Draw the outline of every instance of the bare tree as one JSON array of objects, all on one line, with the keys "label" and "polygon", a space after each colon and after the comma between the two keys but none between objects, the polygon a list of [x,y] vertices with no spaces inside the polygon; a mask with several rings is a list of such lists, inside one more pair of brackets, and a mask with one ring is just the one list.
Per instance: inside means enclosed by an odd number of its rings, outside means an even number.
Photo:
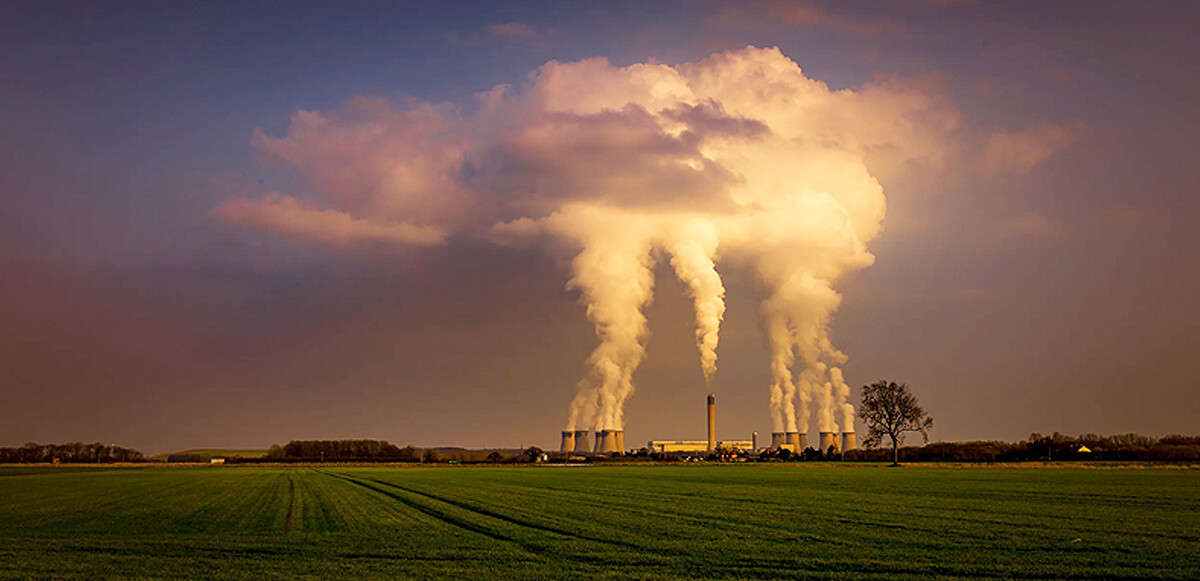
[{"label": "bare tree", "polygon": [[893,466],[898,466],[898,448],[903,439],[904,432],[920,432],[927,443],[928,432],[932,427],[933,421],[920,406],[907,385],[881,380],[862,388],[862,401],[859,412],[859,418],[865,422],[868,428],[868,433],[864,445],[872,448],[880,445],[886,436],[890,441],[893,453]]}]

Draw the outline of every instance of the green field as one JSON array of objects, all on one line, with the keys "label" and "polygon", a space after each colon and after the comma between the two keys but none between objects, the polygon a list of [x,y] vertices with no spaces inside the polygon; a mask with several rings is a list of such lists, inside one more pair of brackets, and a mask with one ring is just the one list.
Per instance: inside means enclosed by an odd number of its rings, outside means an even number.
[{"label": "green field", "polygon": [[823,465],[705,465],[699,466],[499,467],[306,467],[0,468],[0,579],[193,578],[234,579],[347,579],[370,578],[522,579],[674,578],[751,579],[829,578],[1200,579],[1200,470],[878,467]]}]

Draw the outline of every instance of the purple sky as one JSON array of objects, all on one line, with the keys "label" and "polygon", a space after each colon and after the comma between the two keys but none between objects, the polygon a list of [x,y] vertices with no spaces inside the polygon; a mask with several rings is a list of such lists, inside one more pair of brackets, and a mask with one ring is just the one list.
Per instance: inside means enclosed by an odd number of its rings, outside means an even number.
[{"label": "purple sky", "polygon": [[[570,255],[540,247],[502,247],[465,235],[433,247],[379,244],[344,247],[315,243],[216,218],[213,210],[231,199],[277,191],[307,199],[316,188],[305,172],[252,144],[255,130],[282,139],[296,110],[332,112],[357,96],[463,105],[500,83],[522,86],[543,64],[603,56],[615,67],[653,61],[673,65],[748,46],[777,47],[809,76],[838,91],[893,77],[921,84],[959,116],[944,166],[880,177],[888,203],[883,233],[869,245],[876,264],[837,282],[844,299],[830,327],[857,403],[859,386],[883,378],[909,383],[935,421],[934,440],[1023,439],[1032,432],[1199,433],[1200,268],[1200,107],[1200,11],[1194,3],[910,1],[880,3],[519,3],[296,5],[147,3],[8,3],[0,8],[0,211],[0,445],[77,440],[113,442],[152,453],[192,447],[258,447],[300,438],[381,438],[398,444],[555,447],[566,409],[597,340],[576,292],[566,290]],[[627,409],[626,443],[703,437],[705,393],[718,393],[718,438],[741,439],[769,432],[767,353],[757,308],[763,291],[750,274],[718,265],[728,292],[717,376],[709,389],[696,362],[690,300],[665,263],[657,266],[655,300],[646,310],[651,334]]]}]

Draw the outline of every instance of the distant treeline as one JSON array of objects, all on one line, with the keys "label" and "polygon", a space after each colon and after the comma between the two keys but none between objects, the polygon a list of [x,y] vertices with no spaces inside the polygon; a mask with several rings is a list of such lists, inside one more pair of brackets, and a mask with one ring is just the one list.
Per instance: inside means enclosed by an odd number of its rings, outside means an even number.
[{"label": "distant treeline", "polygon": [[383,440],[302,440],[289,442],[283,446],[273,445],[262,459],[243,458],[230,460],[237,462],[409,462],[436,463],[507,463],[540,461],[543,456],[542,450],[534,447],[523,450],[470,450],[459,448],[418,448],[411,446],[400,447]]},{"label": "distant treeline", "polygon": [[141,462],[146,460],[140,451],[97,443],[87,444],[80,442],[71,442],[63,444],[50,444],[44,445],[30,442],[20,447],[0,448],[0,463],[95,463],[118,462]]},{"label": "distant treeline", "polygon": [[[1169,435],[1161,438],[1155,438],[1132,433],[1107,436],[1089,434],[1073,437],[1056,432],[1051,435],[1033,434],[1026,441],[1013,443],[994,441],[935,443],[917,447],[901,447],[900,461],[999,461],[1003,462],[1053,460],[1200,461],[1200,436]],[[860,450],[848,453],[845,458],[860,460],[890,460],[890,450]]]},{"label": "distant treeline", "polygon": [[383,440],[302,440],[289,442],[283,446],[272,445],[264,459],[271,461],[324,461],[328,462],[353,461],[418,462],[422,460],[422,451],[410,445],[402,448]]}]

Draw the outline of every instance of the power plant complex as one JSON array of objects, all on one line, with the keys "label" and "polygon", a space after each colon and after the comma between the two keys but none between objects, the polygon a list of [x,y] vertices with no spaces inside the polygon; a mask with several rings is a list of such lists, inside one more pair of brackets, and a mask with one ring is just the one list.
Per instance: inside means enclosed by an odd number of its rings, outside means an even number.
[{"label": "power plant complex", "polygon": [[[731,440],[717,441],[716,436],[715,394],[708,394],[706,402],[707,420],[707,440],[650,440],[645,447],[651,453],[689,455],[724,452],[758,453],[764,450],[787,450],[794,453],[800,453],[809,447],[807,433],[795,432],[772,432],[770,446],[763,448],[758,447],[758,432],[753,432],[751,440]],[[590,430],[563,430],[561,434],[560,453],[579,455],[602,455],[623,454],[631,451],[625,447],[624,430],[598,430],[589,445]],[[818,438],[819,451],[830,455],[858,449],[854,431],[843,431],[839,440],[837,432],[820,432]]]}]

